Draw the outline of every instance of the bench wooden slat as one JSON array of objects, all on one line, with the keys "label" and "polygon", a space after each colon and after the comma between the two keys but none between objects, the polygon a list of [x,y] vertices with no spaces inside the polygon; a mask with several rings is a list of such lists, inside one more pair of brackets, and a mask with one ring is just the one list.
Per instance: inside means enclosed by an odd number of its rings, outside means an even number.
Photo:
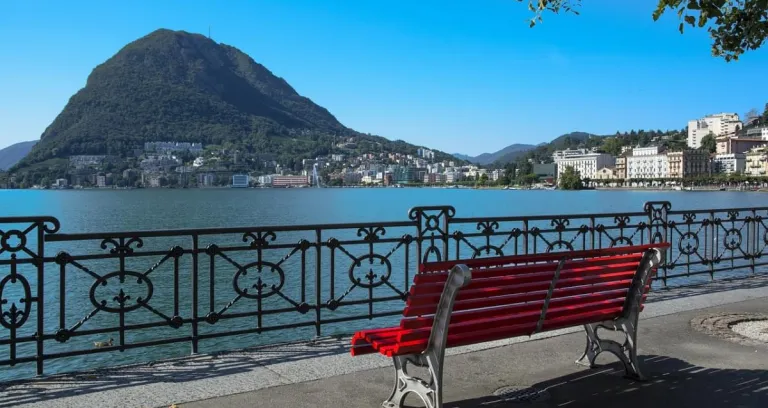
[{"label": "bench wooden slat", "polygon": [[[446,347],[454,347],[527,335],[536,326],[536,322],[518,325],[498,327],[469,333],[453,334],[449,332]],[[613,319],[621,313],[622,306],[579,314],[572,314],[567,316],[545,321],[542,330],[554,330],[560,328],[574,326],[596,321]],[[389,357],[394,355],[411,354],[423,351],[427,345],[427,340],[418,340],[412,342],[396,343],[390,346],[381,347],[380,352]]]},{"label": "bench wooden slat", "polygon": [[[458,323],[481,318],[499,316],[507,314],[514,314],[532,310],[540,311],[544,303],[543,296],[539,300],[533,301],[516,301],[507,305],[495,302],[493,298],[488,299],[479,307],[474,307],[463,310],[458,310],[454,308],[454,312],[451,316],[451,324]],[[555,291],[550,302],[550,308],[564,306],[584,304],[599,301],[615,299],[625,299],[629,288],[623,288],[609,291],[572,296],[568,295],[556,297],[557,291]],[[434,320],[433,316],[428,316],[401,320],[400,327],[404,329],[413,329],[425,327],[431,327]]]},{"label": "bench wooden slat", "polygon": [[463,264],[473,269],[504,264],[526,263],[535,262],[557,261],[561,259],[565,256],[572,259],[592,258],[628,254],[640,254],[647,250],[661,247],[666,244],[648,244],[625,247],[618,247],[590,250],[586,250],[563,252],[551,252],[542,254],[524,255],[515,255],[487,258],[481,258],[436,262],[422,264],[420,268],[421,272],[437,272],[450,270],[455,264]]},{"label": "bench wooden slat", "polygon": [[[499,276],[509,276],[521,274],[551,271],[556,262],[548,262],[523,265],[508,265],[500,264],[500,266],[472,269],[472,275],[473,280]],[[611,257],[595,258],[580,260],[570,260],[565,262],[562,271],[591,267],[630,262],[639,263],[642,256],[641,254],[629,254]],[[443,272],[425,273],[417,274],[414,278],[414,285],[418,285],[431,283],[436,284],[444,284],[449,272],[444,270]]]},{"label": "bench wooden slat", "polygon": [[[550,283],[554,275],[554,267],[550,266],[551,271],[517,275],[508,275],[484,279],[473,279],[467,287],[462,289],[461,294],[470,292],[474,289],[504,286],[511,286],[521,284],[541,282]],[[615,265],[608,265],[561,271],[560,279],[563,280],[575,277],[582,277],[607,274],[615,272],[629,272],[634,273],[638,267],[638,263],[622,263]],[[410,296],[417,296],[429,293],[442,293],[443,284],[433,283],[427,284],[413,285],[410,290]]]},{"label": "bench wooden slat", "polygon": [[[464,295],[460,292],[457,300],[454,305],[454,310],[464,310],[474,304],[473,300],[481,303],[488,299],[498,297],[497,301],[513,302],[517,300],[512,295],[523,295],[536,296],[534,300],[539,297],[543,299],[546,294],[540,292],[548,289],[548,282],[479,289],[473,293]],[[572,287],[571,294],[583,294],[615,289],[619,287],[630,287],[632,280],[633,272],[616,273],[586,277],[579,277],[559,280],[556,293]],[[426,299],[413,298],[412,302],[415,306],[407,306],[403,313],[403,317],[412,317],[435,313],[436,303],[433,296]]]},{"label": "bench wooden slat", "polygon": [[[448,330],[451,334],[468,333],[492,329],[497,327],[530,324],[528,335],[532,334],[540,317],[541,308],[523,308],[513,314],[488,315],[463,322],[451,323]],[[556,307],[552,306],[547,310],[547,320],[565,316],[573,314],[601,310],[612,307],[619,307],[623,305],[625,299],[619,298],[608,299],[576,304],[566,305]],[[430,337],[431,326],[416,329],[404,330],[396,335],[397,343],[402,343]]]}]

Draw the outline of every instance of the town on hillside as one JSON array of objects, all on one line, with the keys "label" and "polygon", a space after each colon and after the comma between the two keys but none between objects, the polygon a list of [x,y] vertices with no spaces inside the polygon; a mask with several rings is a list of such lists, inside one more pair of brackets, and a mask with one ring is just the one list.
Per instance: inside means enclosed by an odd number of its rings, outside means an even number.
[{"label": "town on hillside", "polygon": [[[69,155],[64,173],[56,177],[43,177],[42,182],[33,185],[13,175],[1,181],[6,188],[78,189],[83,188],[166,188],[261,187],[287,188],[362,186],[406,186],[473,185],[524,186],[528,188],[554,188],[567,170],[577,175],[578,187],[637,187],[715,184],[768,176],[768,121],[765,114],[752,116],[743,122],[736,113],[718,113],[689,121],[687,128],[679,132],[653,133],[651,138],[633,138],[628,135],[591,138],[578,146],[546,152],[543,156],[532,151],[518,159],[518,163],[495,163],[483,167],[460,160],[436,160],[435,151],[421,147],[413,154],[397,152],[359,152],[353,138],[340,141],[329,154],[312,158],[296,159],[292,166],[279,163],[274,155],[250,153],[236,148],[187,142],[165,141],[147,142],[132,152],[132,157],[101,155]],[[576,188],[559,182],[561,188]]]}]

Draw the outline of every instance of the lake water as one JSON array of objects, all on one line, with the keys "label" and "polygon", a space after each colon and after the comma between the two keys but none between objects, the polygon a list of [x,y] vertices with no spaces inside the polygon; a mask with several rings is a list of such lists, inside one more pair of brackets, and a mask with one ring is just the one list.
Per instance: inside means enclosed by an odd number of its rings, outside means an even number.
[{"label": "lake water", "polygon": [[[410,188],[402,189],[272,189],[160,190],[0,190],[0,215],[5,217],[43,215],[59,218],[62,233],[84,233],[225,227],[243,227],[391,221],[407,221],[410,207],[448,205],[456,207],[456,217],[490,217],[627,212],[642,212],[645,201],[670,201],[674,210],[768,207],[768,194],[745,192],[578,191],[541,191]],[[279,231],[270,252],[265,251],[264,259],[284,270],[285,286],[281,293],[263,300],[264,310],[291,309],[284,313],[263,316],[264,327],[314,321],[314,312],[298,313],[292,309],[303,301],[313,304],[316,287],[324,304],[328,299],[359,301],[360,305],[323,310],[323,319],[338,319],[338,323],[323,325],[323,335],[349,332],[366,326],[397,322],[397,318],[345,321],[349,316],[365,314],[371,305],[364,303],[369,290],[350,283],[350,277],[360,276],[353,257],[365,257],[369,245],[341,245],[330,262],[331,247],[321,249],[321,283],[315,282],[315,251],[290,252],[299,240],[314,241],[314,231]],[[64,328],[76,326],[78,332],[93,330],[92,334],[71,338],[66,342],[46,341],[46,354],[91,349],[93,342],[119,337],[116,332],[101,332],[97,329],[117,326],[118,314],[100,311],[85,319],[94,309],[89,290],[95,299],[112,299],[114,292],[105,293],[112,285],[97,286],[85,270],[67,265],[65,287],[59,291],[60,272],[56,264],[46,266],[44,322],[47,333],[54,333],[59,326],[60,293],[66,293]],[[201,317],[210,310],[227,314],[244,313],[242,318],[221,321],[208,327],[201,323],[200,334],[253,329],[257,318],[252,314],[256,300],[234,297],[233,285],[238,269],[223,258],[216,259],[216,275],[209,278],[206,255],[201,253],[198,309]],[[180,317],[191,317],[190,254],[179,258],[180,287],[173,288],[173,260],[153,266],[163,255],[157,256],[128,259],[126,270],[151,271],[155,292],[150,303],[156,311],[140,309],[126,314],[126,324],[157,322],[160,315],[173,316],[175,289]],[[45,362],[45,373],[51,373],[145,361],[190,354],[189,341],[145,348],[55,359]],[[199,344],[201,353],[283,341],[307,339],[315,335],[315,327],[306,327],[207,339]],[[126,344],[182,336],[190,330],[188,324],[176,330],[166,326],[125,332]],[[390,294],[403,289],[403,264],[414,264],[395,241],[389,245],[393,288]],[[46,244],[46,256],[54,256],[58,250],[74,253],[105,253],[97,241]],[[143,250],[167,251],[173,245],[191,249],[189,238],[164,237],[145,239]],[[113,260],[82,260],[83,267],[101,276],[119,269]],[[0,379],[27,377],[34,374],[34,363],[24,363],[12,368],[0,367]],[[232,261],[244,265],[254,261],[255,250],[227,253]],[[328,232],[341,241],[365,237],[355,230]],[[34,335],[35,319],[34,310],[18,335]],[[34,342],[19,344],[17,356],[34,356]],[[399,237],[412,231],[387,228],[383,238]],[[12,301],[22,292],[9,286],[1,296]],[[28,267],[19,269],[35,288],[35,271]],[[396,311],[403,303],[396,301],[389,306],[376,306],[376,311]],[[224,246],[216,237],[200,237],[200,249],[211,242]],[[229,237],[226,245],[243,245],[242,234]],[[10,348],[0,344],[0,360],[8,359]],[[208,287],[215,286],[215,300],[208,299]],[[0,329],[0,341],[9,337],[8,329]],[[374,288],[379,294],[389,290],[385,285]],[[739,239],[753,233],[733,225],[742,231]],[[377,276],[387,273],[378,266]],[[472,223],[467,230],[478,231]],[[0,278],[8,273],[5,266]],[[323,243],[331,236],[323,235]]]},{"label": "lake water", "polygon": [[133,230],[334,223],[406,220],[409,208],[416,206],[439,205],[453,205],[459,217],[510,216],[641,211],[644,201],[670,200],[673,209],[696,209],[768,206],[768,194],[748,192],[671,192],[649,191],[544,191],[407,188],[403,189],[284,189],[92,190],[0,190],[0,212],[3,216],[46,215],[57,217],[62,223],[61,232],[70,233]]}]

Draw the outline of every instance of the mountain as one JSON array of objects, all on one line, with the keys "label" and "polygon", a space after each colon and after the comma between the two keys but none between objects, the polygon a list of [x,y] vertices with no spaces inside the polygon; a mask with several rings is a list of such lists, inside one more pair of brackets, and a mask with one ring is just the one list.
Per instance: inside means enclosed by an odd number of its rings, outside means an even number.
[{"label": "mountain", "polygon": [[[390,141],[381,137],[360,133],[346,127],[326,109],[301,95],[285,81],[235,47],[215,42],[203,35],[160,29],[127,45],[91,72],[84,87],[72,96],[62,111],[45,130],[40,141],[18,166],[22,167],[53,159],[82,154],[105,154],[128,158],[147,141],[201,142],[207,145],[225,145],[252,154],[268,153],[289,166],[302,159],[330,153],[333,148],[341,143],[372,151],[397,152],[415,154],[418,147],[399,141]],[[445,153],[437,152],[436,159],[449,158]]]},{"label": "mountain", "polygon": [[564,148],[571,147],[575,144],[580,144],[586,142],[589,138],[594,137],[606,137],[584,132],[577,131],[575,132],[571,132],[560,136],[554,139],[550,143],[550,145],[559,146],[564,146]]},{"label": "mountain", "polygon": [[514,159],[535,147],[534,145],[524,144],[513,144],[493,153],[484,153],[475,157],[466,155],[453,153],[453,156],[463,160],[482,165],[490,164],[499,161],[507,161],[505,162],[513,161]]},{"label": "mountain", "polygon": [[474,158],[475,157],[459,153],[452,153],[452,156],[456,157],[458,159],[473,162]]},{"label": "mountain", "polygon": [[17,143],[0,150],[0,170],[6,170],[12,167],[27,155],[33,147],[38,141],[29,141]]}]

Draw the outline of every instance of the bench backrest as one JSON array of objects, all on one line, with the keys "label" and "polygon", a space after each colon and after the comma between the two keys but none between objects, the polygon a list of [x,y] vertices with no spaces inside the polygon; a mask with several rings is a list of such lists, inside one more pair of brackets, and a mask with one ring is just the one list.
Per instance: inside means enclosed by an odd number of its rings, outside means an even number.
[{"label": "bench backrest", "polygon": [[[585,251],[562,252],[523,256],[513,256],[429,263],[425,263],[414,280],[400,326],[417,340],[432,327],[436,310],[451,268],[458,264],[464,264],[471,269],[471,282],[459,289],[453,305],[448,332],[448,345],[452,346],[504,338],[613,319],[629,312],[631,290],[640,291],[643,301],[649,288],[651,276],[639,276],[645,270],[647,275],[653,275],[647,268],[653,250],[667,248],[667,244],[648,245]],[[401,336],[400,341],[409,341]]]}]

